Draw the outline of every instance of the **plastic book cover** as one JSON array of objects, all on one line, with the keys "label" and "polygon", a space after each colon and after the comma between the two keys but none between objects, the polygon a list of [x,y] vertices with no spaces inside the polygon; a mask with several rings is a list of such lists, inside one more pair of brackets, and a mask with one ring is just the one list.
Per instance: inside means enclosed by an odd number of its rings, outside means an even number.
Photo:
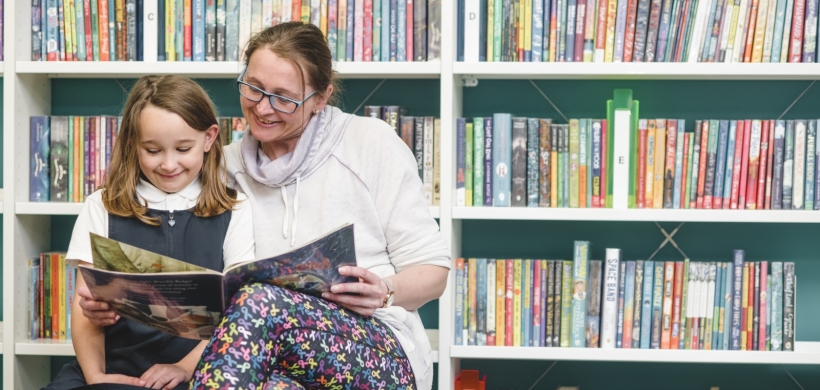
[{"label": "plastic book cover", "polygon": [[80,264],[80,270],[94,298],[110,304],[118,314],[156,329],[181,337],[206,340],[210,338],[227,304],[243,285],[258,282],[271,284],[316,297],[330,290],[330,285],[357,281],[355,277],[341,276],[337,267],[356,265],[353,225],[348,224],[292,251],[274,257],[236,264],[222,273],[207,269],[93,234],[91,240],[94,269]]}]

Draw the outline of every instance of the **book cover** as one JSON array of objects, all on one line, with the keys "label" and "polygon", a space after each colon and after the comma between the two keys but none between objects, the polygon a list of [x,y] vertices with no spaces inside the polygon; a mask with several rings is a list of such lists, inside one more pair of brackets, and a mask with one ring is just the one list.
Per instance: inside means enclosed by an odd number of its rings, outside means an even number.
[{"label": "book cover", "polygon": [[338,266],[356,266],[356,258],[352,224],[348,224],[290,252],[275,257],[237,264],[220,273],[147,251],[113,240],[91,234],[94,269],[80,264],[80,269],[94,299],[107,303],[120,315],[161,331],[181,337],[206,340],[210,339],[228,302],[243,284],[258,282],[269,283],[298,292],[317,296],[329,291],[332,284],[354,282],[358,278],[341,276],[338,272]]},{"label": "book cover", "polygon": [[675,262],[667,261],[664,265],[663,292],[662,311],[660,349],[671,349],[672,318],[674,285]]},{"label": "book cover", "polygon": [[465,258],[457,258],[455,262],[455,267],[454,271],[455,275],[455,296],[454,335],[454,345],[466,345],[465,341],[464,332],[465,330],[463,325],[464,319],[464,305],[463,305],[465,293],[463,286],[464,282],[464,276]]},{"label": "book cover", "polygon": [[466,122],[465,118],[457,118],[456,123],[456,191],[455,189],[456,206],[461,207],[465,206],[465,198],[466,194],[465,187],[465,183],[466,139]]},{"label": "book cover", "polygon": [[715,173],[713,192],[713,201],[712,208],[717,209],[723,208],[723,195],[725,194],[724,187],[727,169],[726,155],[728,154],[729,146],[729,133],[730,129],[728,120],[718,120],[718,136]]},{"label": "book cover", "polygon": [[804,205],[805,173],[806,151],[806,120],[795,120],[794,145],[794,158],[793,169],[792,192],[792,209],[803,209]]},{"label": "book cover", "polygon": [[[805,167],[804,210],[813,210],[814,208],[815,190],[816,172],[816,150],[817,128],[817,120],[807,120],[806,142]],[[54,152],[53,147],[52,149],[52,155]]]},{"label": "book cover", "polygon": [[574,208],[579,208],[579,193],[580,187],[579,166],[580,162],[579,158],[580,148],[580,136],[579,119],[570,119],[569,124],[569,144],[568,148],[569,156],[569,165],[568,169],[569,175],[568,177],[569,207]]},{"label": "book cover", "polygon": [[506,298],[507,263],[506,259],[497,259],[495,268],[496,275],[495,282],[495,346],[502,346],[506,345],[506,313],[508,308],[506,304]]}]

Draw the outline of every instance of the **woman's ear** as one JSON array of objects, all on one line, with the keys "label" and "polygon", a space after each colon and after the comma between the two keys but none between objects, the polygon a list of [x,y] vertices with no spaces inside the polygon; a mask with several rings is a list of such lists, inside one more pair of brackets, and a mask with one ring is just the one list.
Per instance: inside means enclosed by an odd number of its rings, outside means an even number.
[{"label": "woman's ear", "polygon": [[219,132],[219,128],[216,123],[209,128],[205,132],[205,139],[204,152],[209,152],[213,144],[216,140],[218,136]]},{"label": "woman's ear", "polygon": [[328,86],[325,92],[320,98],[320,99],[314,109],[314,114],[318,113],[324,109],[333,92],[333,85],[328,85]]}]

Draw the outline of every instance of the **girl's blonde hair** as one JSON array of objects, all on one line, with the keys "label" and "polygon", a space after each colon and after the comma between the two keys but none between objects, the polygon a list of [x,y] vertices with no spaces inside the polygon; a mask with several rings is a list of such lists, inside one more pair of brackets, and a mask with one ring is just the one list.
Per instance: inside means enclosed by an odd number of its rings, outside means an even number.
[{"label": "girl's blonde hair", "polygon": [[[106,182],[102,196],[103,203],[107,211],[112,214],[125,217],[135,217],[146,224],[159,225],[160,219],[146,216],[148,209],[137,194],[137,185],[141,176],[138,151],[140,139],[140,117],[143,109],[150,105],[178,115],[191,127],[199,131],[205,131],[218,123],[214,106],[207,94],[196,82],[182,76],[169,75],[165,76],[145,76],[139,79],[130,92],[124,107],[121,128],[111,155]],[[209,151],[205,153],[203,165],[200,174],[202,189],[193,212],[195,216],[206,217],[220,214],[233,208],[237,202],[235,190],[228,188],[225,184],[226,175],[222,143],[219,131]]]}]

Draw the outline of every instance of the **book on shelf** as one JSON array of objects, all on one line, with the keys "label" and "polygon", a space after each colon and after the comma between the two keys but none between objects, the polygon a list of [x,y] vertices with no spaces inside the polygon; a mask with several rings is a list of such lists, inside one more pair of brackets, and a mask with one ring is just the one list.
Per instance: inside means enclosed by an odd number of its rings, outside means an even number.
[{"label": "book on shelf", "polygon": [[182,337],[207,340],[211,337],[230,299],[247,283],[266,283],[315,296],[330,291],[330,285],[357,281],[354,277],[339,275],[339,266],[356,266],[356,258],[352,224],[347,224],[311,242],[281,255],[233,265],[223,272],[217,272],[131,246],[114,240],[91,234],[93,268],[81,263],[78,268],[95,300],[106,302],[121,316],[167,333]]},{"label": "book on shelf", "polygon": [[[820,139],[817,135],[818,120],[696,120],[690,130],[685,120],[661,118],[634,118],[631,112],[623,111],[630,117],[623,133],[610,125],[615,119],[570,118],[569,124],[557,124],[557,119],[513,117],[509,114],[495,114],[491,117],[457,118],[466,127],[481,121],[485,137],[456,137],[457,161],[484,161],[483,170],[471,169],[473,195],[480,189],[484,194],[482,206],[510,207],[616,208],[615,199],[624,208],[667,209],[757,210],[781,209],[820,210]],[[474,201],[471,206],[458,195],[456,206],[479,207]],[[459,186],[467,180],[465,171],[457,174]],[[472,155],[465,154],[471,147]],[[489,127],[495,134],[487,133]]]},{"label": "book on shelf", "polygon": [[376,0],[359,1],[347,0],[323,0],[303,1],[300,8],[296,2],[292,10],[288,3],[274,2],[255,3],[251,0],[219,0],[163,1],[153,4],[130,0],[113,7],[113,3],[81,2],[51,2],[38,0],[31,5],[31,61],[240,61],[249,38],[265,28],[292,21],[300,21],[317,26],[328,41],[334,61],[433,61],[441,58],[441,0],[402,0],[398,1]]},{"label": "book on shelf", "polygon": [[692,62],[734,62],[777,63],[793,62],[814,63],[818,60],[818,42],[817,3],[785,0],[756,1],[746,0],[733,2],[676,0],[620,0],[549,0],[519,3],[514,0],[459,1],[457,32],[457,60],[467,62]]},{"label": "book on shelf", "polygon": [[28,295],[28,302],[29,326],[28,335],[31,340],[40,339],[71,340],[71,312],[76,286],[76,269],[65,262],[65,252],[47,252],[39,254],[39,258],[29,259],[28,264],[29,276]]},{"label": "book on shelf", "polygon": [[606,261],[588,260],[589,242],[576,240],[573,260],[457,258],[456,265],[455,345],[586,348],[775,351],[794,351],[796,279],[793,262],[769,261],[747,262],[743,250],[735,250],[732,262],[623,260],[620,248],[606,248]]}]

